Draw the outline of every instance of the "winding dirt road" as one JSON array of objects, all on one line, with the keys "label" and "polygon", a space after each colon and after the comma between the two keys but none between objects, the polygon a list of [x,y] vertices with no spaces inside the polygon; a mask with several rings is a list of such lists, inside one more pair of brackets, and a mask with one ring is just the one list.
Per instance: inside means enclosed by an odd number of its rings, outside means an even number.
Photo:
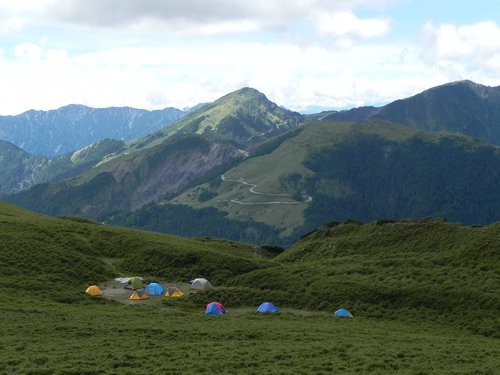
[{"label": "winding dirt road", "polygon": [[[225,182],[231,182],[240,183],[247,186],[250,186],[249,192],[256,195],[274,197],[283,197],[292,198],[292,195],[284,193],[278,193],[276,194],[259,192],[255,190],[258,185],[250,183],[246,181],[242,178],[238,179],[226,179],[225,175],[221,175],[221,180]],[[281,204],[302,204],[311,202],[313,198],[307,194],[302,196],[306,199],[303,201],[278,201],[256,202],[244,202],[232,199],[230,200],[222,200],[218,202],[231,202],[236,204],[245,205],[258,205]]]}]

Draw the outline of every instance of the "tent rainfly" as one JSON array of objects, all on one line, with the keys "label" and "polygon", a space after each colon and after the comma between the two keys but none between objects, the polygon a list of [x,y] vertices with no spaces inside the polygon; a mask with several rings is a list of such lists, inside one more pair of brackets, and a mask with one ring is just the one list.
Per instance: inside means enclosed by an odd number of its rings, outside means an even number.
[{"label": "tent rainfly", "polygon": [[141,289],[145,287],[145,285],[142,279],[143,278],[137,277],[131,277],[133,278],[129,278],[125,286],[126,289],[131,289],[136,290]]},{"label": "tent rainfly", "polygon": [[132,300],[145,300],[149,299],[149,296],[143,291],[138,290],[134,291],[132,295],[131,295],[129,299]]},{"label": "tent rainfly", "polygon": [[147,285],[145,289],[145,293],[150,296],[161,296],[164,292],[164,288],[158,283],[151,283]]},{"label": "tent rainfly", "polygon": [[269,302],[264,302],[258,307],[257,312],[262,313],[276,313],[278,312],[278,308],[273,304]]},{"label": "tent rainfly", "polygon": [[349,318],[353,318],[353,315],[347,310],[343,308],[340,309],[335,311],[332,315],[336,317]]},{"label": "tent rainfly", "polygon": [[226,313],[226,311],[224,307],[221,303],[217,302],[212,302],[206,305],[205,314],[208,315],[222,315]]},{"label": "tent rainfly", "polygon": [[213,287],[207,279],[201,278],[197,278],[193,280],[191,284],[191,288],[198,290],[206,290],[213,289]]},{"label": "tent rainfly", "polygon": [[85,292],[91,296],[93,297],[102,296],[103,294],[102,290],[97,286],[96,285],[92,285],[88,287]]},{"label": "tent rainfly", "polygon": [[175,297],[173,298],[180,297],[181,297],[185,294],[176,287],[171,287],[167,289],[165,296],[168,297]]}]

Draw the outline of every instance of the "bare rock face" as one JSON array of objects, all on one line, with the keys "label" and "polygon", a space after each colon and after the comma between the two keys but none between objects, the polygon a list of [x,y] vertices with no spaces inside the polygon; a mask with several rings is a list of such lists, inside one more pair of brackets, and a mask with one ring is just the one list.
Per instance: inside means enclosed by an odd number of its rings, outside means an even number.
[{"label": "bare rock face", "polygon": [[240,149],[228,144],[211,144],[203,149],[199,148],[185,152],[170,153],[162,160],[164,150],[159,150],[159,152],[151,155],[141,154],[118,165],[112,172],[114,178],[117,184],[125,188],[132,186],[136,187],[130,192],[127,209],[134,210],[169,195],[179,192],[193,180],[201,176],[213,168],[224,164],[243,155]]}]

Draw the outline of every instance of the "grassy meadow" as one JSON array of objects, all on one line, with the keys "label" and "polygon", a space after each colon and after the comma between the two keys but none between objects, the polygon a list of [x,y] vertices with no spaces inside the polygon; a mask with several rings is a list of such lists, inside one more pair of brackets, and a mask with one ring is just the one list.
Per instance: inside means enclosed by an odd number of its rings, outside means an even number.
[{"label": "grassy meadow", "polygon": [[229,374],[266,372],[287,374],[340,372],[350,374],[370,373],[381,374],[496,374],[500,349],[496,340],[468,334],[456,329],[443,328],[432,324],[406,324],[402,322],[359,318],[351,320],[334,319],[326,313],[310,313],[284,310],[281,314],[273,316],[258,315],[250,308],[229,309],[227,316],[205,317],[201,308],[155,307],[128,305],[90,300],[76,304],[58,304],[26,300],[24,306],[18,303],[2,311],[2,318],[9,324],[2,324],[0,329],[1,337],[0,374],[157,374],[188,373],[199,374],[216,372]]},{"label": "grassy meadow", "polygon": [[[499,302],[499,225],[474,228],[434,221],[424,222],[357,224],[332,224],[312,233],[280,256],[268,248],[214,239],[189,239],[112,227],[73,218],[49,218],[0,203],[0,374],[187,374],[222,373],[331,374],[497,374],[500,364],[498,312]],[[182,282],[194,277],[208,277],[218,288],[213,291],[195,293],[179,299],[153,298],[147,301],[131,302],[124,298],[90,298],[83,291],[92,282],[111,289],[113,277],[134,275],[186,287]],[[229,314],[210,318],[204,315],[204,305],[215,298],[225,304]],[[281,309],[278,315],[259,315],[254,310],[263,300],[271,300]],[[349,308],[356,318],[349,320],[333,318],[330,313],[338,307]]]}]

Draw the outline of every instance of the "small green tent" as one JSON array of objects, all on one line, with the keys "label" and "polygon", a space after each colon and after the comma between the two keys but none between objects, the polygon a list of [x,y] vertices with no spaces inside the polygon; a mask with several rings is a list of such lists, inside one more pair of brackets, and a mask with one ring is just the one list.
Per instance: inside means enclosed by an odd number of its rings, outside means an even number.
[{"label": "small green tent", "polygon": [[129,278],[125,286],[126,289],[130,289],[135,290],[141,289],[145,287],[145,285],[143,281],[140,277],[131,277],[133,278]]}]

